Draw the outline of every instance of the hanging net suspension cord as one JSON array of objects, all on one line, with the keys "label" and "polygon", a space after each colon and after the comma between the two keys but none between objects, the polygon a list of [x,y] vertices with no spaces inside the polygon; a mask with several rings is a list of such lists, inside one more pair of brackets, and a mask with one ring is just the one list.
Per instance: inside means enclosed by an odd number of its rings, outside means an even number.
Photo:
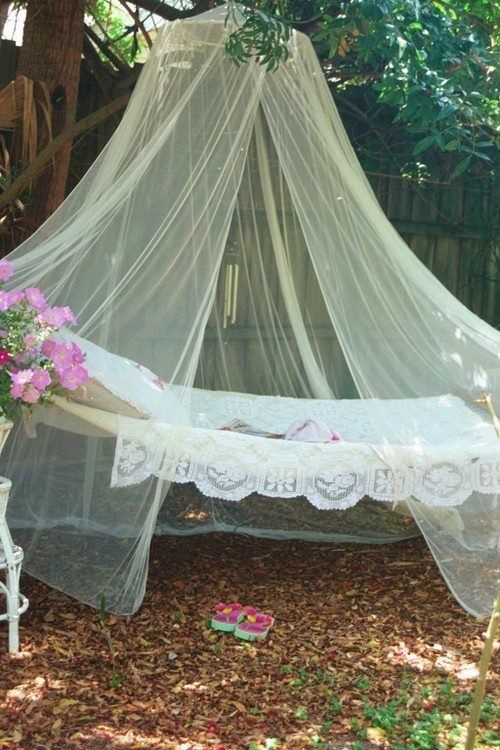
[{"label": "hanging net suspension cord", "polygon": [[311,386],[311,390],[315,398],[324,399],[331,399],[335,397],[317,363],[305,326],[293,282],[293,274],[280,229],[269,166],[268,155],[264,137],[260,110],[257,110],[255,122],[256,148],[265,209],[278,272],[280,287],[293,332],[295,336],[302,361]]}]

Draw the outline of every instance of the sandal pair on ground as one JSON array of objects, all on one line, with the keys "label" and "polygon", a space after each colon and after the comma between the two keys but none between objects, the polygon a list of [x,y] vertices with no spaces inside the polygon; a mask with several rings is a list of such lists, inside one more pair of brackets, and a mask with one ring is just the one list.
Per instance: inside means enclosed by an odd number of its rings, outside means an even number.
[{"label": "sandal pair on ground", "polygon": [[253,607],[249,606],[245,607],[238,602],[233,602],[229,604],[222,603],[215,605],[214,609],[216,613],[211,620],[211,627],[216,630],[224,632],[231,632],[238,638],[247,641],[253,641],[265,639],[274,623],[274,618],[268,615],[259,612]]}]

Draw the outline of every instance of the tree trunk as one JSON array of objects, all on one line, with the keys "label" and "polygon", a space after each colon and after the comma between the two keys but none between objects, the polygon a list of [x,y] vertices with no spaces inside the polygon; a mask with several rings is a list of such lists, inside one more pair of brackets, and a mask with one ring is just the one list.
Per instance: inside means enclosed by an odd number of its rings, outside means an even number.
[{"label": "tree trunk", "polygon": [[[52,136],[56,136],[75,122],[76,107],[84,34],[84,0],[28,0],[23,40],[17,73],[46,84],[51,100],[52,108]],[[71,150],[71,141],[58,152],[51,164],[34,184],[24,229],[30,233],[40,226],[64,200]],[[40,132],[39,149],[47,143],[47,130],[40,117]]]},{"label": "tree trunk", "polygon": [[0,0],[0,39],[2,36],[5,24],[7,20],[9,9],[10,4],[10,0]]}]

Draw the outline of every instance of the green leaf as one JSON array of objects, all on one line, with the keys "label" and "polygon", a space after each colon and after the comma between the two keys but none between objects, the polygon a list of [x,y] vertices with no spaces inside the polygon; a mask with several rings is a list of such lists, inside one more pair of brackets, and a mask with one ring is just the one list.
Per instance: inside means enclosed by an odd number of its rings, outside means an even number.
[{"label": "green leaf", "polygon": [[305,706],[301,706],[295,711],[295,716],[299,721],[304,722],[306,721],[308,717],[308,713],[307,708],[303,707]]},{"label": "green leaf", "polygon": [[452,180],[456,178],[462,174],[466,171],[471,161],[472,156],[470,154],[458,164],[451,177]]},{"label": "green leaf", "polygon": [[412,155],[416,156],[417,155],[433,145],[436,141],[437,136],[434,134],[426,137],[419,141],[412,151]]},{"label": "green leaf", "polygon": [[475,152],[475,156],[485,161],[487,161],[491,162],[492,160],[488,155],[476,150]]}]

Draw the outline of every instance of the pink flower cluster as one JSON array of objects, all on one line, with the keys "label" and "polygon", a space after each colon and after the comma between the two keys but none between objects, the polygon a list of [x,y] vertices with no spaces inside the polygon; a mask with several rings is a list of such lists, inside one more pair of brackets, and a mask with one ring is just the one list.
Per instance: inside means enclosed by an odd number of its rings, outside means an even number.
[{"label": "pink flower cluster", "polygon": [[9,373],[12,381],[10,391],[10,395],[15,398],[19,398],[26,403],[36,403],[42,394],[51,383],[51,377],[47,370],[39,368],[34,369],[29,368],[27,369]]},{"label": "pink flower cluster", "polygon": [[[82,364],[85,358],[79,347],[75,343],[69,344],[59,343],[52,339],[46,339],[41,346],[41,353],[52,363],[54,372],[51,374],[45,367],[32,367],[25,369],[14,369],[9,372],[12,383],[9,394],[14,398],[18,398],[27,403],[35,404],[50,385],[61,386],[70,391],[74,391],[88,379],[88,373]],[[4,350],[0,350],[0,363],[2,358],[2,354]]]},{"label": "pink flower cluster", "polygon": [[85,358],[80,348],[74,343],[69,344],[59,343],[51,338],[42,343],[41,351],[46,357],[52,361],[60,385],[70,391],[74,391],[88,379],[88,372],[83,366]]},{"label": "pink flower cluster", "polygon": [[[25,299],[29,306],[38,312],[38,322],[53,328],[58,329],[67,323],[76,324],[77,322],[76,318],[69,307],[50,307],[46,301],[43,292],[39,289],[35,287],[29,287],[24,292],[21,290],[14,290],[8,291],[0,290],[0,311],[5,311],[19,304]],[[13,267],[9,262],[5,261],[0,263],[0,283],[7,280],[13,275]]]},{"label": "pink flower cluster", "polygon": [[[66,324],[76,324],[77,320],[69,307],[49,306],[42,291],[35,287],[29,287],[25,291],[19,290],[4,291],[0,288],[0,307],[1,324],[0,337],[4,342],[4,348],[0,348],[0,368],[5,367],[11,379],[9,394],[12,399],[16,399],[28,404],[37,403],[44,394],[46,398],[58,389],[75,390],[88,379],[88,373],[83,365],[85,358],[79,347],[75,344],[60,343],[50,336]],[[14,270],[9,262],[0,262],[0,287],[12,276]],[[7,317],[1,315],[8,311]]]},{"label": "pink flower cluster", "polygon": [[[27,288],[25,292],[21,290],[14,290],[8,291],[0,290],[0,313],[18,305],[25,299],[27,304],[38,312],[37,322],[57,330],[68,323],[73,325],[77,323],[77,319],[69,307],[51,307],[46,303],[44,295],[37,287]],[[7,263],[0,263],[0,280],[2,280],[2,268]]]}]

